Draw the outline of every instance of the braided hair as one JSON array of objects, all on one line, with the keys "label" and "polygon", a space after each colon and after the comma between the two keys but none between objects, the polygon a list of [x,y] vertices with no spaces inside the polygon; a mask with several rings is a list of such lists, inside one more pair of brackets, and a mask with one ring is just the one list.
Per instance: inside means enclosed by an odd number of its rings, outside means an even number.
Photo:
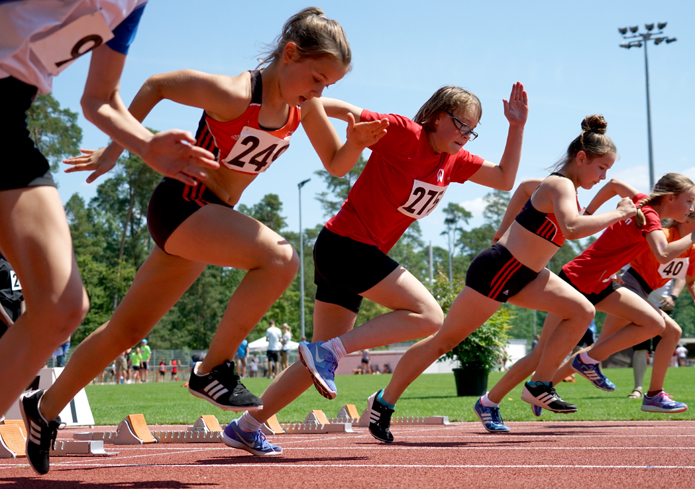
[{"label": "braided hair", "polygon": [[646,224],[646,220],[641,208],[646,205],[652,206],[661,202],[662,197],[669,195],[678,195],[695,187],[695,185],[689,178],[684,175],[676,173],[667,173],[659,179],[649,197],[639,202],[637,206],[636,222],[638,227],[642,227]]}]

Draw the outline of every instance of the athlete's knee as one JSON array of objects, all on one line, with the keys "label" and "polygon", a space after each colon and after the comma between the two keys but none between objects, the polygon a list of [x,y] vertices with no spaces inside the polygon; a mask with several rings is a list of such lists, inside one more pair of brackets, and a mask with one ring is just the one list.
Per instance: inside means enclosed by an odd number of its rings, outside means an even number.
[{"label": "athlete's knee", "polygon": [[663,318],[655,314],[655,315],[644,318],[640,325],[644,328],[649,331],[652,336],[660,335],[664,332],[666,328],[666,324]]},{"label": "athlete's knee", "polygon": [[426,336],[434,334],[441,328],[444,321],[444,314],[440,306],[433,299],[431,303],[427,304],[421,314],[422,320],[422,335]]},{"label": "athlete's knee", "polygon": [[39,303],[33,308],[34,304],[27,304],[27,311],[32,313],[37,318],[37,322],[45,324],[48,323],[52,324],[51,333],[57,337],[65,338],[74,332],[82,322],[89,309],[89,299],[84,288],[80,282],[79,286],[68,287],[62,294],[53,298],[47,298]]},{"label": "athlete's knee", "polygon": [[669,318],[665,320],[665,327],[662,336],[668,336],[674,338],[680,339],[682,332],[682,328],[673,320]]},{"label": "athlete's knee", "polygon": [[278,279],[285,279],[285,281],[292,281],[298,272],[300,263],[298,255],[294,249],[290,246],[283,246],[275,250],[271,255],[267,257],[267,268],[272,269],[273,275]]},{"label": "athlete's knee", "polygon": [[585,330],[594,319],[595,315],[595,307],[587,300],[573,302],[564,308],[563,309],[563,319],[567,319],[571,320],[577,324],[579,329]]}]

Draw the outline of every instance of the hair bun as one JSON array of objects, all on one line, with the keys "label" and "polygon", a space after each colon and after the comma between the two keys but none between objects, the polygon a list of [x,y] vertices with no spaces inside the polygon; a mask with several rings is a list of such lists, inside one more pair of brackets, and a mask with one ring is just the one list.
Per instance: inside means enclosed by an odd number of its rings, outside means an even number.
[{"label": "hair bun", "polygon": [[607,123],[602,115],[598,114],[599,115],[590,115],[585,117],[581,124],[583,131],[588,132],[593,132],[601,134],[605,134],[607,127]]}]

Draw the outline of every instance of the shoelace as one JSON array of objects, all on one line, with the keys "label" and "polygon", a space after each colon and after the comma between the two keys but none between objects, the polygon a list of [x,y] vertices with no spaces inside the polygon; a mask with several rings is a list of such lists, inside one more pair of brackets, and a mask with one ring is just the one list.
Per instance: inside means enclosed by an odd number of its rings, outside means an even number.
[{"label": "shoelace", "polygon": [[334,374],[338,364],[336,361],[334,356],[330,353],[328,353],[328,354],[324,356],[324,359],[327,364],[327,369],[330,374]]},{"label": "shoelace", "polygon": [[47,442],[48,446],[48,450],[45,449],[46,444],[44,436],[44,431],[42,428],[41,437],[41,442],[40,447],[42,451],[50,451],[51,448],[55,450],[55,445],[58,431],[63,429],[67,426],[65,422],[52,421],[48,425],[46,430],[48,434],[48,438]]},{"label": "shoelace", "polygon": [[493,407],[492,410],[492,421],[497,424],[504,424],[498,407]]},{"label": "shoelace", "polygon": [[267,441],[266,435],[259,430],[255,433],[254,441],[259,445],[263,447],[267,445],[269,446],[270,445]]}]

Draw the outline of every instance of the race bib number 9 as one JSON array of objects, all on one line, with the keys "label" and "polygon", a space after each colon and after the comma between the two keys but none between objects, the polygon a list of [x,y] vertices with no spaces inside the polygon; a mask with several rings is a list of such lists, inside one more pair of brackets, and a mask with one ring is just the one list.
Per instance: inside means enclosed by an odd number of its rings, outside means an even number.
[{"label": "race bib number 9", "polygon": [[687,270],[689,266],[689,258],[681,258],[675,259],[665,264],[661,264],[658,270],[662,278],[667,279],[685,279],[686,277]]},{"label": "race bib number 9", "polygon": [[46,37],[40,40],[31,43],[31,49],[36,55],[49,73],[55,77],[79,57],[96,48],[114,37],[103,16],[99,11],[93,14],[81,17]]},{"label": "race bib number 9", "polygon": [[441,200],[445,193],[448,187],[442,187],[415,180],[407,203],[398,209],[402,213],[415,219],[420,219],[430,214]]},{"label": "race bib number 9", "polygon": [[289,137],[283,140],[264,131],[246,126],[242,130],[236,143],[232,148],[227,156],[222,162],[229,168],[238,171],[255,174],[264,172],[276,159],[288,149],[290,144]]}]

